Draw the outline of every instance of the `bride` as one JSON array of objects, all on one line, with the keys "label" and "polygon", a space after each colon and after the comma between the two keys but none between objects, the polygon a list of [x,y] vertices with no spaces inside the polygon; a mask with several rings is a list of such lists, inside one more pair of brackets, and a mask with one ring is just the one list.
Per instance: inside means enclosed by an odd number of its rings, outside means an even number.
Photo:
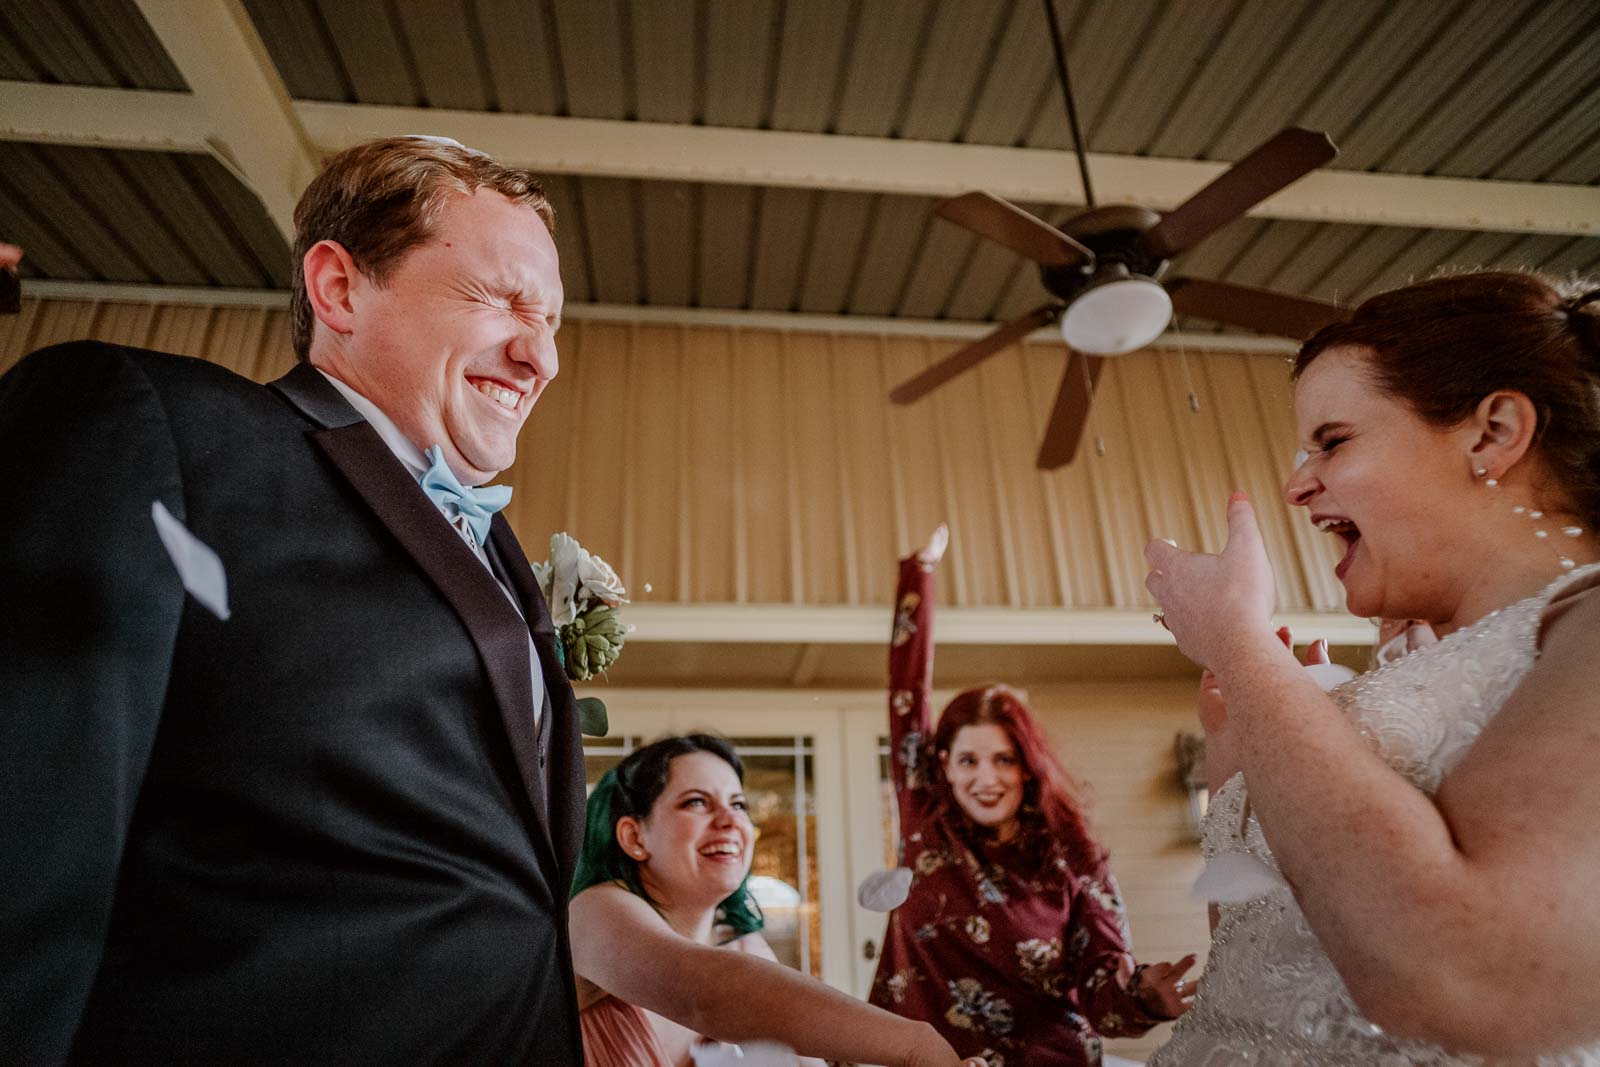
[{"label": "bride", "polygon": [[1203,711],[1209,758],[1235,772],[1213,798],[1203,841],[1208,860],[1253,874],[1256,888],[1223,905],[1196,1002],[1152,1064],[1600,1064],[1600,829],[1594,791],[1600,771],[1600,290],[1571,297],[1537,274],[1480,273],[1438,278],[1378,296],[1304,345],[1295,365],[1297,426],[1307,456],[1285,486],[1285,497],[1346,547],[1336,571],[1354,615],[1425,620],[1441,639],[1325,695],[1273,635],[1274,581],[1249,503],[1238,493],[1228,502],[1229,542],[1220,556],[1188,553],[1158,540],[1147,547],[1148,585],[1182,651],[1214,672],[1221,697]]}]

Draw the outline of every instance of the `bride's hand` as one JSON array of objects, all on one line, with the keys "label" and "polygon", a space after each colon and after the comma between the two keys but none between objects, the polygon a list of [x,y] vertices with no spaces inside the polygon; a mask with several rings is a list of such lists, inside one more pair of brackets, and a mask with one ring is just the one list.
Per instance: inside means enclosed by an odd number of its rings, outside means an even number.
[{"label": "bride's hand", "polygon": [[1160,605],[1163,624],[1172,632],[1181,651],[1199,665],[1215,669],[1240,642],[1270,632],[1276,586],[1252,510],[1243,493],[1234,493],[1228,503],[1229,538],[1224,550],[1218,555],[1186,552],[1161,539],[1148,543],[1144,553],[1151,570],[1144,583]]},{"label": "bride's hand", "polygon": [[917,551],[916,556],[919,563],[926,567],[931,567],[939,563],[946,551],[949,541],[949,531],[946,524],[940,523],[933,531],[926,545]]}]

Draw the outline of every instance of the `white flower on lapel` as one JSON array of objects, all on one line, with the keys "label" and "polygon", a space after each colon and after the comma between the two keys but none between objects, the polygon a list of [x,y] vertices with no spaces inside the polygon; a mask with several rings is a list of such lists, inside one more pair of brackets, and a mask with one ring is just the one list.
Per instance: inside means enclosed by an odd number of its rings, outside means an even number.
[{"label": "white flower on lapel", "polygon": [[563,532],[552,535],[550,543],[550,559],[545,563],[532,565],[535,576],[550,608],[553,624],[558,627],[572,624],[591,601],[598,601],[612,607],[628,603],[623,585],[614,570],[605,561],[583,549],[577,540]]},{"label": "white flower on lapel", "polygon": [[626,591],[614,569],[603,559],[580,549],[582,555],[578,565],[579,586],[582,594],[614,607],[629,602],[626,597]]},{"label": "white flower on lapel", "polygon": [[576,595],[578,587],[578,566],[580,558],[587,555],[576,540],[566,533],[558,533],[552,536],[550,544],[550,556],[547,566],[549,574],[550,590],[546,595],[552,615],[553,624],[559,627],[572,623],[577,615]]}]

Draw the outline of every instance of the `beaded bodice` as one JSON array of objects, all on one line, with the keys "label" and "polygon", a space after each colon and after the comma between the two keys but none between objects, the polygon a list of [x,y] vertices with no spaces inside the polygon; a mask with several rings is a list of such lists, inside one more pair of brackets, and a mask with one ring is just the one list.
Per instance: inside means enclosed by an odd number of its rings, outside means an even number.
[{"label": "beaded bodice", "polygon": [[[1430,1044],[1392,1037],[1362,1017],[1282,878],[1257,819],[1248,810],[1245,777],[1236,773],[1213,797],[1203,825],[1202,850],[1207,860],[1232,853],[1253,856],[1278,878],[1279,886],[1243,903],[1222,904],[1208,963],[1194,1005],[1151,1065],[1246,1064],[1342,1067],[1413,1064],[1459,1067],[1488,1063],[1480,1057],[1458,1056]],[[1438,642],[1336,688],[1330,695],[1388,763],[1430,795],[1463,756],[1535,661],[1541,613],[1551,598],[1570,582],[1599,571],[1599,564],[1571,572],[1539,594],[1491,614]],[[1600,1045],[1518,1062],[1546,1067],[1600,1066]]]}]

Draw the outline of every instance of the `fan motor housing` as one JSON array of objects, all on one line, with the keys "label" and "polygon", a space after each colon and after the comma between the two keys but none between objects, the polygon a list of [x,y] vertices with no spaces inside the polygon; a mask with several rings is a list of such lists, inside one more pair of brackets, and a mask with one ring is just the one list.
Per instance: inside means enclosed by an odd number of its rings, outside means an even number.
[{"label": "fan motor housing", "polygon": [[1158,279],[1167,267],[1167,261],[1144,249],[1139,240],[1162,219],[1155,211],[1134,205],[1109,205],[1091,209],[1069,218],[1058,225],[1058,229],[1095,253],[1093,262],[1064,267],[1040,266],[1041,282],[1049,292],[1069,302],[1097,276],[1108,271],[1135,274]]}]

